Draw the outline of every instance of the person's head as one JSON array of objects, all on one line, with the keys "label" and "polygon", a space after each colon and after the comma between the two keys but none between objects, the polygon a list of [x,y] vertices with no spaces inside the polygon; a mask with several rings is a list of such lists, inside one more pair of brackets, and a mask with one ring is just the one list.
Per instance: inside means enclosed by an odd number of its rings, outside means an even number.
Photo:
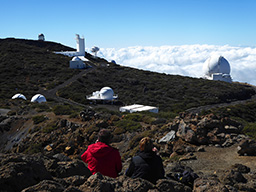
[{"label": "person's head", "polygon": [[110,130],[105,129],[101,129],[98,134],[98,141],[102,142],[106,144],[110,144],[112,138],[112,134],[111,134]]},{"label": "person's head", "polygon": [[152,151],[153,145],[153,144],[152,140],[148,137],[145,137],[141,139],[139,145],[140,151],[144,151],[147,152]]}]

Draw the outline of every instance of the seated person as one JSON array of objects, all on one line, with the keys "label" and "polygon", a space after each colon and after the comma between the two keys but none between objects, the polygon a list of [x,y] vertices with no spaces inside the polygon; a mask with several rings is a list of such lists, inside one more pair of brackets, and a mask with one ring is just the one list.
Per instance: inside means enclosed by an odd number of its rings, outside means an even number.
[{"label": "seated person", "polygon": [[126,172],[126,175],[132,178],[142,178],[147,180],[155,184],[158,179],[164,178],[164,170],[161,157],[156,154],[157,153],[153,151],[153,145],[152,141],[149,137],[145,137],[140,141],[139,145],[140,151],[137,156],[133,157],[129,166],[129,167]]},{"label": "seated person", "polygon": [[97,142],[88,146],[88,149],[83,153],[81,157],[84,162],[88,164],[88,167],[92,174],[99,172],[103,175],[115,178],[122,169],[122,164],[120,155],[118,150],[114,148],[109,145],[111,141],[112,137],[112,135],[110,131],[106,129],[101,129],[99,132]]}]

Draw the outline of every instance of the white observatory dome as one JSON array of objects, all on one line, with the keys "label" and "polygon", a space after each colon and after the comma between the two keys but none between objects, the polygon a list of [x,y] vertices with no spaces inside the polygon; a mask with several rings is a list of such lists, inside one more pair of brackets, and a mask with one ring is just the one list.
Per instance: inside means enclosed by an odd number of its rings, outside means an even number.
[{"label": "white observatory dome", "polygon": [[25,96],[23,94],[17,93],[19,94],[15,94],[12,98],[13,99],[22,99],[27,100]]},{"label": "white observatory dome", "polygon": [[31,102],[35,102],[39,103],[46,102],[46,98],[42,95],[41,94],[37,94],[35,95],[31,98]]},{"label": "white observatory dome", "polygon": [[72,58],[72,61],[78,61],[82,60],[78,57],[76,56]]},{"label": "white observatory dome", "polygon": [[213,55],[205,61],[203,69],[205,75],[210,76],[213,74],[218,74],[216,73],[225,74],[230,74],[230,65],[228,61],[222,56],[217,55]]},{"label": "white observatory dome", "polygon": [[100,98],[106,100],[112,100],[113,99],[114,91],[113,92],[112,88],[108,87],[104,87],[100,90],[99,95],[100,93]]}]

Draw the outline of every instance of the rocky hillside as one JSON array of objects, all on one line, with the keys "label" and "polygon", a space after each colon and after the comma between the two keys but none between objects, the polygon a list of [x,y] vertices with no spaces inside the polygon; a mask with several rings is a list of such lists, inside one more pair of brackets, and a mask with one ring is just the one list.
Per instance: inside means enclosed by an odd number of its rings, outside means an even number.
[{"label": "rocky hillside", "polygon": [[[211,81],[186,77],[161,74],[124,67],[106,61],[100,58],[94,58],[87,52],[86,56],[94,66],[90,69],[84,70],[72,70],[67,67],[70,58],[52,53],[55,50],[73,50],[61,45],[51,42],[45,42],[11,39],[0,40],[1,87],[0,146],[0,191],[111,191],[242,191],[255,191],[256,181],[256,143],[253,139],[256,135],[256,114],[255,88],[248,85]],[[98,131],[103,128],[109,128],[114,134],[112,145],[118,148],[122,157],[123,169],[119,177],[114,179],[98,174],[91,176],[86,166],[81,160],[80,155],[86,150],[87,146],[96,141]],[[154,140],[154,144],[163,160],[166,178],[158,181],[156,185],[142,179],[134,179],[128,178],[123,174],[129,163],[130,158],[138,152],[138,141],[145,136],[149,136]],[[90,105],[85,99],[86,95],[100,89],[105,86],[110,86],[118,94],[120,101],[115,105]],[[119,104],[129,104],[137,103],[158,106],[160,110],[159,114],[145,113],[123,114],[118,111]],[[42,93],[48,96],[46,103],[37,104],[22,100],[10,100],[16,92],[21,92],[29,98],[37,93]],[[183,183],[177,180],[175,175],[185,170],[195,171],[199,177],[193,184]],[[90,109],[91,113],[85,119],[79,116],[80,111]]]}]

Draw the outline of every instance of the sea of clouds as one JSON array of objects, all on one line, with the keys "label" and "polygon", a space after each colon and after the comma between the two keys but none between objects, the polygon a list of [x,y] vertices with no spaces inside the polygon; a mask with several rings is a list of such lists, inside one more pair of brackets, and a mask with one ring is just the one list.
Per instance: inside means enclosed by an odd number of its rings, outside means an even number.
[{"label": "sea of clouds", "polygon": [[234,47],[227,45],[223,46],[209,45],[182,45],[178,46],[162,46],[158,47],[146,46],[147,47],[139,46],[118,49],[112,48],[101,48],[97,56],[103,57],[109,61],[114,60],[118,64],[125,66],[162,73],[195,77],[199,78],[204,75],[203,67],[205,62],[211,55],[216,54],[220,55],[227,59],[231,67],[231,76],[234,81],[242,82],[256,85],[256,48],[252,47]]}]

